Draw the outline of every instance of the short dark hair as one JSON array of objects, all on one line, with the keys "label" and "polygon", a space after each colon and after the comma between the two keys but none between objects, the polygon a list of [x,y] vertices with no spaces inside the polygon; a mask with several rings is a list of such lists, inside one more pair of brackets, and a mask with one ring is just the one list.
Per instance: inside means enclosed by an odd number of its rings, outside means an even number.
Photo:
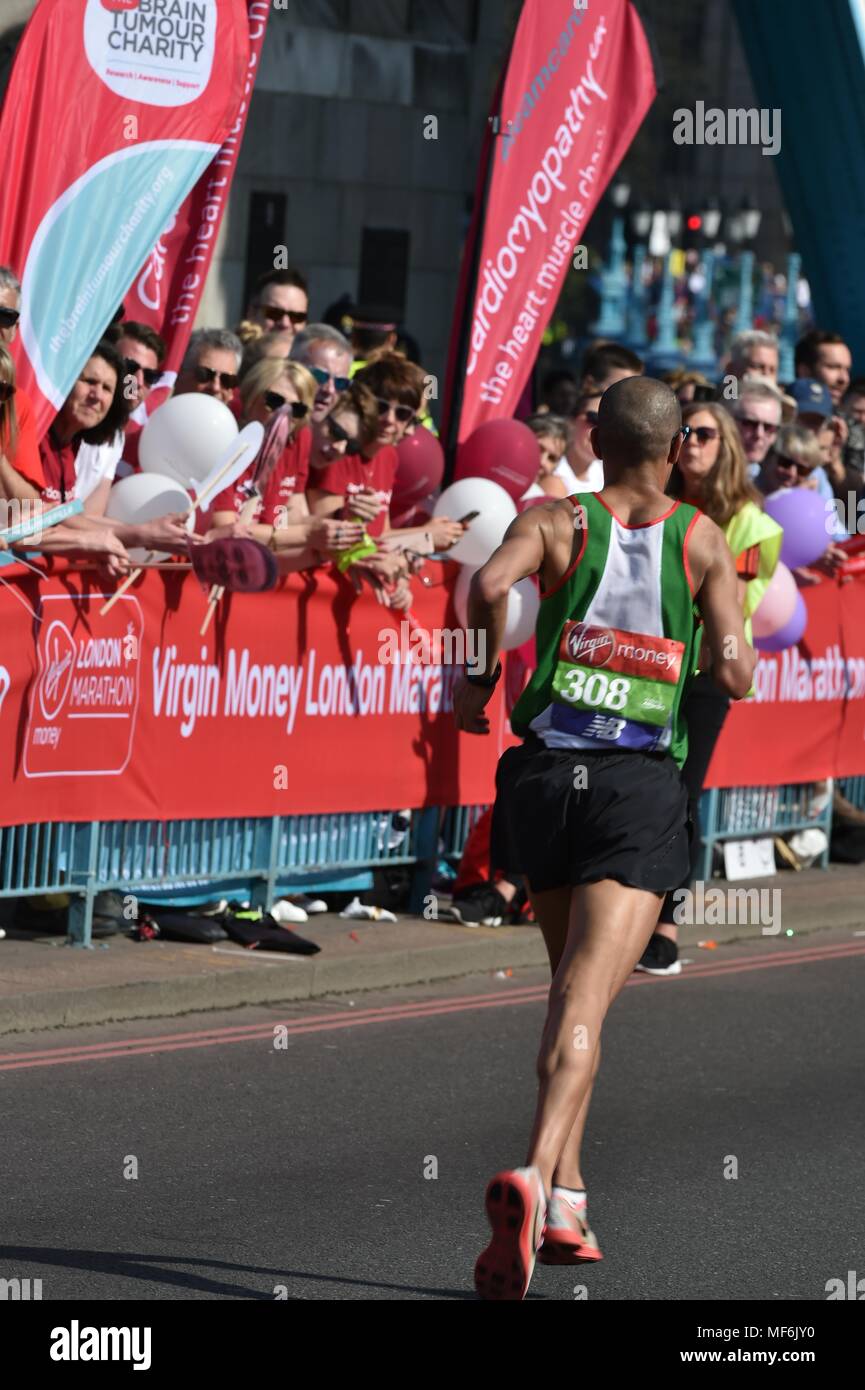
[{"label": "short dark hair", "polygon": [[585,381],[591,379],[594,383],[603,381],[611,369],[621,369],[628,370],[636,374],[642,374],[645,365],[638,355],[623,345],[613,342],[601,341],[589,347],[583,357],[581,366],[582,384],[585,392]]},{"label": "short dark hair", "polygon": [[355,381],[364,386],[376,397],[391,399],[401,404],[408,405],[415,411],[419,410],[423,401],[424,389],[424,374],[420,367],[395,353],[386,353],[356,374]]},{"label": "short dark hair", "polygon": [[270,285],[296,287],[309,296],[308,282],[300,271],[295,268],[277,270],[273,269],[265,272],[255,281],[251,297],[251,303],[257,303],[260,295],[265,288]]},{"label": "short dark hair", "polygon": [[844,399],[854,396],[865,396],[865,378],[858,378],[851,381],[845,393]]},{"label": "short dark hair", "polygon": [[[123,430],[128,421],[132,403],[126,399],[124,392],[125,364],[114,345],[103,339],[91,352],[87,360],[93,357],[99,357],[115,371],[116,381],[113,399],[105,418],[96,426],[80,435],[83,441],[90,444],[99,445],[112,441],[118,431]],[[82,372],[87,364],[82,365]]]},{"label": "short dark hair", "polygon": [[112,325],[110,329],[106,332],[104,340],[115,347],[121,337],[127,337],[141,344],[154,352],[157,358],[157,363],[161,366],[165,358],[167,349],[163,339],[151,326],[135,321],[127,321]]},{"label": "short dark hair", "polygon": [[541,401],[555,414],[565,416],[573,414],[579,390],[575,377],[569,370],[553,370],[544,376],[541,391]]},{"label": "short dark hair", "polygon": [[822,346],[833,345],[847,345],[843,337],[837,333],[817,328],[811,330],[798,340],[795,346],[795,352],[794,361],[797,372],[800,367],[806,367],[810,371],[817,366],[819,350]]}]

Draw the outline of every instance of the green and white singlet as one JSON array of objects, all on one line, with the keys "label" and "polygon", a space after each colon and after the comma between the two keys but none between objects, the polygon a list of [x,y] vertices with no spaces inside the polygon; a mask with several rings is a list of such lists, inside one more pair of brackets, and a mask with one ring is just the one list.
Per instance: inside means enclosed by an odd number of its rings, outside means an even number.
[{"label": "green and white singlet", "polygon": [[599,493],[570,498],[582,539],[576,559],[557,585],[542,596],[536,631],[537,669],[511,714],[512,729],[521,737],[533,732],[550,748],[668,752],[681,769],[687,753],[687,729],[680,710],[696,663],[698,616],[694,603],[687,553],[689,536],[700,513],[692,506],[677,501],[656,521],[629,527],[615,517]]}]

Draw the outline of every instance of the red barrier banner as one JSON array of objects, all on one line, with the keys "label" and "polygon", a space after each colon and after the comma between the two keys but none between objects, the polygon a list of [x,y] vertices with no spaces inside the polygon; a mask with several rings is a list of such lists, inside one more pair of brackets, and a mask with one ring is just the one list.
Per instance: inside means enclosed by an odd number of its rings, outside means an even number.
[{"label": "red barrier banner", "polygon": [[[207,597],[189,575],[151,570],[101,618],[103,591],[92,574],[59,566],[45,580],[8,566],[0,587],[0,618],[6,638],[0,664],[0,791],[5,825],[33,822],[254,816],[487,804],[493,797],[495,767],[502,749],[511,742],[503,695],[512,700],[525,678],[525,665],[502,682],[490,706],[492,734],[486,738],[457,734],[452,717],[452,690],[460,668],[459,628],[451,599],[456,566],[427,564],[434,586],[420,590],[409,622],[325,573],[287,577],[272,594],[227,597],[205,638],[198,635]],[[865,773],[865,579],[807,589],[808,629],[798,648],[760,658],[753,697],[733,706],[716,750],[707,786],[768,786]],[[417,629],[430,633],[425,653]]]},{"label": "red barrier banner", "polygon": [[[571,0],[525,0],[501,94],[501,131],[486,147],[493,161],[486,204],[479,200],[475,224],[469,236],[468,255],[482,236],[474,294],[458,436],[460,443],[483,421],[514,415],[585,226],[657,93],[648,41],[630,0],[609,0],[578,6]],[[464,277],[462,297],[454,320],[448,400],[457,398],[459,344],[463,342],[468,277]]]},{"label": "red barrier banner", "polygon": [[[496,734],[483,738],[457,734],[452,715],[452,690],[459,671],[461,636],[450,596],[456,567],[427,564],[435,585],[419,591],[410,623],[329,575],[290,576],[271,594],[227,596],[205,638],[198,635],[207,598],[193,577],[152,570],[100,618],[103,593],[92,573],[62,569],[44,581],[7,567],[0,590],[0,612],[5,638],[0,675],[0,778],[4,823],[264,815],[390,809],[484,803],[492,796],[495,765],[507,734],[500,692],[490,710]],[[434,638],[421,660],[418,626]]]},{"label": "red barrier banner", "polygon": [[23,281],[22,310],[16,352],[19,383],[33,399],[40,435],[47,428],[161,233],[220,149],[236,118],[250,66],[247,0],[54,0],[39,0],[19,45],[0,120],[0,148],[3,152],[3,196],[0,202],[0,264],[10,265]]},{"label": "red barrier banner", "polygon": [[755,673],[753,697],[732,706],[708,770],[706,785],[712,787],[778,785],[865,774],[865,580],[826,581],[802,591],[808,610],[808,624],[800,644],[777,654],[762,653]]},{"label": "red barrier banner", "polygon": [[227,138],[179,211],[171,218],[125,298],[125,319],[145,323],[161,334],[167,348],[163,369],[164,382],[156,386],[148,401],[148,416],[168,397],[182,361],[194,323],[235,172],[266,31],[271,0],[246,0],[249,47],[249,60],[241,101]]}]

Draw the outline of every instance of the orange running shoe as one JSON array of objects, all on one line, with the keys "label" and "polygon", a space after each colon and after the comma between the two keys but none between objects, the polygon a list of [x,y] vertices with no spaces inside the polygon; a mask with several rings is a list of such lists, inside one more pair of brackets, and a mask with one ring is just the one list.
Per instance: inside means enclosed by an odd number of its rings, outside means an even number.
[{"label": "orange running shoe", "polygon": [[501,1171],[489,1182],[486,1193],[486,1209],[493,1233],[492,1239],[477,1261],[475,1269],[475,1287],[481,1299],[521,1301],[525,1297],[532,1276],[537,1252],[542,1236],[547,1202],[539,1170],[533,1167]]},{"label": "orange running shoe", "polygon": [[587,1225],[585,1206],[577,1208],[554,1191],[549,1202],[542,1243],[537,1258],[543,1264],[567,1265],[603,1259],[596,1237]]}]

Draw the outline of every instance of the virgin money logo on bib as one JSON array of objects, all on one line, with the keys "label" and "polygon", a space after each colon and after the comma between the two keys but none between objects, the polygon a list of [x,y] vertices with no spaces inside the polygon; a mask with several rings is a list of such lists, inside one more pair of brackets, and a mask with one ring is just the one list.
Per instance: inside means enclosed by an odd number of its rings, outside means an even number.
[{"label": "virgin money logo on bib", "polygon": [[615,636],[611,630],[577,624],[567,635],[567,650],[570,660],[589,666],[606,666],[615,651]]},{"label": "virgin money logo on bib", "polygon": [[111,91],[122,97],[155,106],[168,107],[185,105],[199,98],[208,86],[212,72],[217,24],[217,0],[127,0],[88,0],[84,23],[84,44],[87,57],[95,73]]}]

